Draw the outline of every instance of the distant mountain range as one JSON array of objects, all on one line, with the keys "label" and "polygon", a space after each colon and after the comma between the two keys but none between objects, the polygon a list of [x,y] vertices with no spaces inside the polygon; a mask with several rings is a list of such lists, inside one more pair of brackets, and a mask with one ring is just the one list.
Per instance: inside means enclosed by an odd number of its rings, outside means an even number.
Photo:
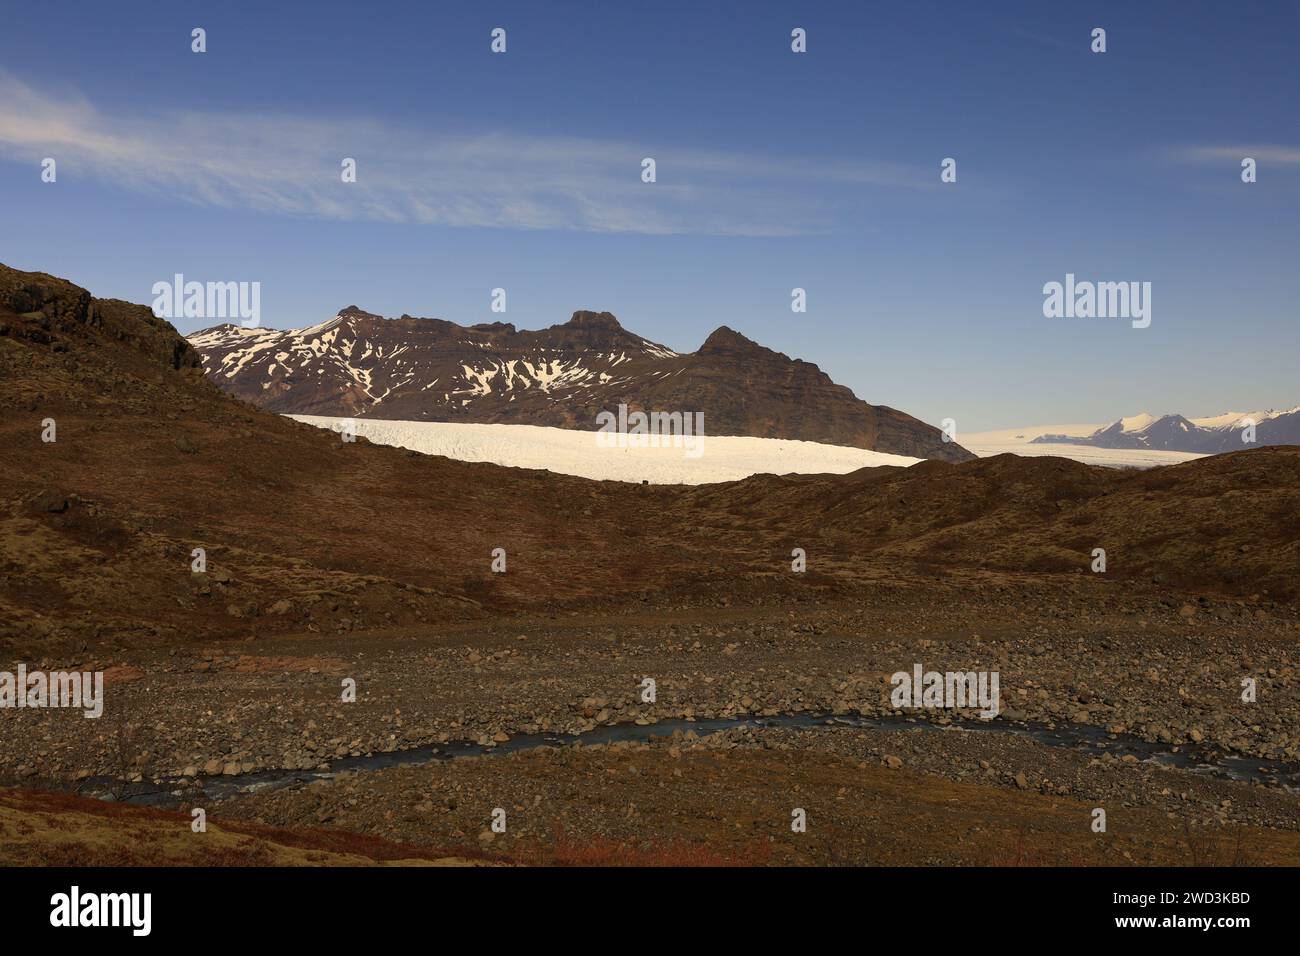
[{"label": "distant mountain range", "polygon": [[[1046,434],[1034,439],[1030,443],[1062,443],[1118,449],[1145,449],[1214,454],[1244,449],[1261,445],[1300,445],[1300,406],[1284,410],[1269,410],[1239,413],[1231,412],[1205,418],[1189,419],[1175,413],[1157,417],[1146,413],[1121,419],[1086,436]],[[1255,425],[1254,444],[1244,441],[1248,422]]]},{"label": "distant mountain range", "polygon": [[705,434],[797,439],[956,462],[975,457],[959,445],[943,441],[940,430],[892,408],[867,404],[813,365],[763,347],[725,326],[712,332],[697,352],[683,355],[623,328],[610,312],[578,311],[566,323],[531,332],[500,322],[467,326],[432,318],[387,318],[350,306],[319,326],[286,331],[225,324],[189,335],[211,380],[223,389],[264,408],[281,413],[438,422],[535,424],[595,431],[598,414],[625,404],[632,410],[703,413]]}]

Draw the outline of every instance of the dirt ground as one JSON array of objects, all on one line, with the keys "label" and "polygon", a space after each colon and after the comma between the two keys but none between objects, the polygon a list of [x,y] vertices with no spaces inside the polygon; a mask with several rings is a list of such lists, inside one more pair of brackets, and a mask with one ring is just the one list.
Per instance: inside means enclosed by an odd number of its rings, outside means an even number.
[{"label": "dirt ground", "polygon": [[[297,833],[326,828],[454,858],[478,853],[503,862],[770,864],[1300,864],[1300,813],[1283,777],[1300,768],[1300,706],[1294,646],[1297,624],[1282,614],[1260,616],[1236,601],[1173,606],[1165,597],[1137,594],[1102,605],[1091,595],[1052,588],[1029,593],[903,588],[866,591],[857,601],[815,601],[800,609],[751,607],[613,609],[602,615],[526,614],[503,620],[221,642],[194,649],[135,649],[108,658],[48,660],[43,665],[106,670],[105,715],[94,722],[66,710],[14,710],[5,726],[17,729],[0,757],[0,783],[114,799],[163,792],[180,811],[201,805],[214,825],[257,824]],[[911,711],[917,723],[862,728],[834,718],[895,717],[889,675],[919,663],[927,670],[989,670],[1000,674],[999,727],[1094,727],[1115,750],[1048,745],[1023,733],[960,731],[980,719],[972,709]],[[1252,781],[1172,766],[1124,751],[1123,741],[1142,741],[1163,753],[1251,756],[1267,765]],[[339,761],[463,742],[478,744],[485,753],[404,766],[334,772]],[[744,727],[698,734],[690,726],[720,718],[815,715],[809,726]],[[654,739],[591,745],[580,738],[602,727],[654,727],[671,720],[674,727]],[[579,743],[505,752],[519,735],[579,735]],[[325,775],[280,788],[246,787],[279,771]],[[1256,701],[1241,701],[1242,676],[1256,680]],[[356,702],[342,700],[345,680],[356,681]],[[655,680],[655,702],[643,700],[645,678]],[[806,812],[806,831],[791,829],[798,808]],[[491,828],[497,809],[505,811],[504,832]],[[1098,809],[1105,811],[1106,831],[1093,829]]]}]

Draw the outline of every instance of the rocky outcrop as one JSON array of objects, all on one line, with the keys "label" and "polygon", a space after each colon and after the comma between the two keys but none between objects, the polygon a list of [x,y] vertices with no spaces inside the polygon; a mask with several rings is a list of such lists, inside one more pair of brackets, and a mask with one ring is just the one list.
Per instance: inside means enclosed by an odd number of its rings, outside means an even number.
[{"label": "rocky outcrop", "polygon": [[77,343],[91,343],[105,339],[123,343],[147,359],[174,369],[200,368],[201,357],[169,322],[155,316],[148,307],[114,299],[98,299],[68,281],[42,273],[18,271],[0,263],[0,335],[7,335],[51,346],[56,351],[66,351]]}]

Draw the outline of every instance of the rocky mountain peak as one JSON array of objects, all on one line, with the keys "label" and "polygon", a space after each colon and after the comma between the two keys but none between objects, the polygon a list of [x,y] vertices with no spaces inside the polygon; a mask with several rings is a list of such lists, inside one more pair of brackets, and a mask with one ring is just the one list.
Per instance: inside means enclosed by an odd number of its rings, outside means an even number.
[{"label": "rocky mountain peak", "polygon": [[716,329],[708,336],[697,354],[748,352],[759,351],[766,352],[770,351],[742,334],[724,325]]},{"label": "rocky mountain peak", "polygon": [[570,319],[565,325],[569,327],[601,328],[621,331],[622,327],[615,316],[611,313],[606,311],[598,312],[587,310],[578,310],[573,313]]}]

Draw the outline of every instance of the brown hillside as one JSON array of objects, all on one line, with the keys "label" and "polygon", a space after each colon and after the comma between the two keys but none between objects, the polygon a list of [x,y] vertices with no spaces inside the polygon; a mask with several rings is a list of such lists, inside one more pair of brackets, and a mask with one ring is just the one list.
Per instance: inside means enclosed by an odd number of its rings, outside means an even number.
[{"label": "brown hillside", "polygon": [[[909,469],[868,469],[846,476],[760,476],[742,482],[692,488],[626,485],[428,457],[337,436],[246,405],[203,380],[195,354],[173,328],[142,306],[95,298],[64,280],[0,267],[0,635],[13,642],[162,639],[181,642],[304,628],[330,633],[376,625],[471,617],[519,607],[571,602],[613,611],[641,597],[678,604],[725,596],[781,602],[812,587],[852,587],[859,579],[933,580],[935,574],[1086,575],[1094,546],[1108,551],[1106,583],[1293,600],[1300,573],[1300,449],[1264,448],[1139,474],[1106,471],[1059,459],[1001,457],[958,464],[926,462]],[[790,548],[807,548],[811,573],[804,578],[789,573]],[[498,546],[508,551],[508,574],[489,573],[490,552]],[[191,551],[206,548],[208,573],[190,574]],[[57,441],[41,441],[44,419],[56,422]]]}]

